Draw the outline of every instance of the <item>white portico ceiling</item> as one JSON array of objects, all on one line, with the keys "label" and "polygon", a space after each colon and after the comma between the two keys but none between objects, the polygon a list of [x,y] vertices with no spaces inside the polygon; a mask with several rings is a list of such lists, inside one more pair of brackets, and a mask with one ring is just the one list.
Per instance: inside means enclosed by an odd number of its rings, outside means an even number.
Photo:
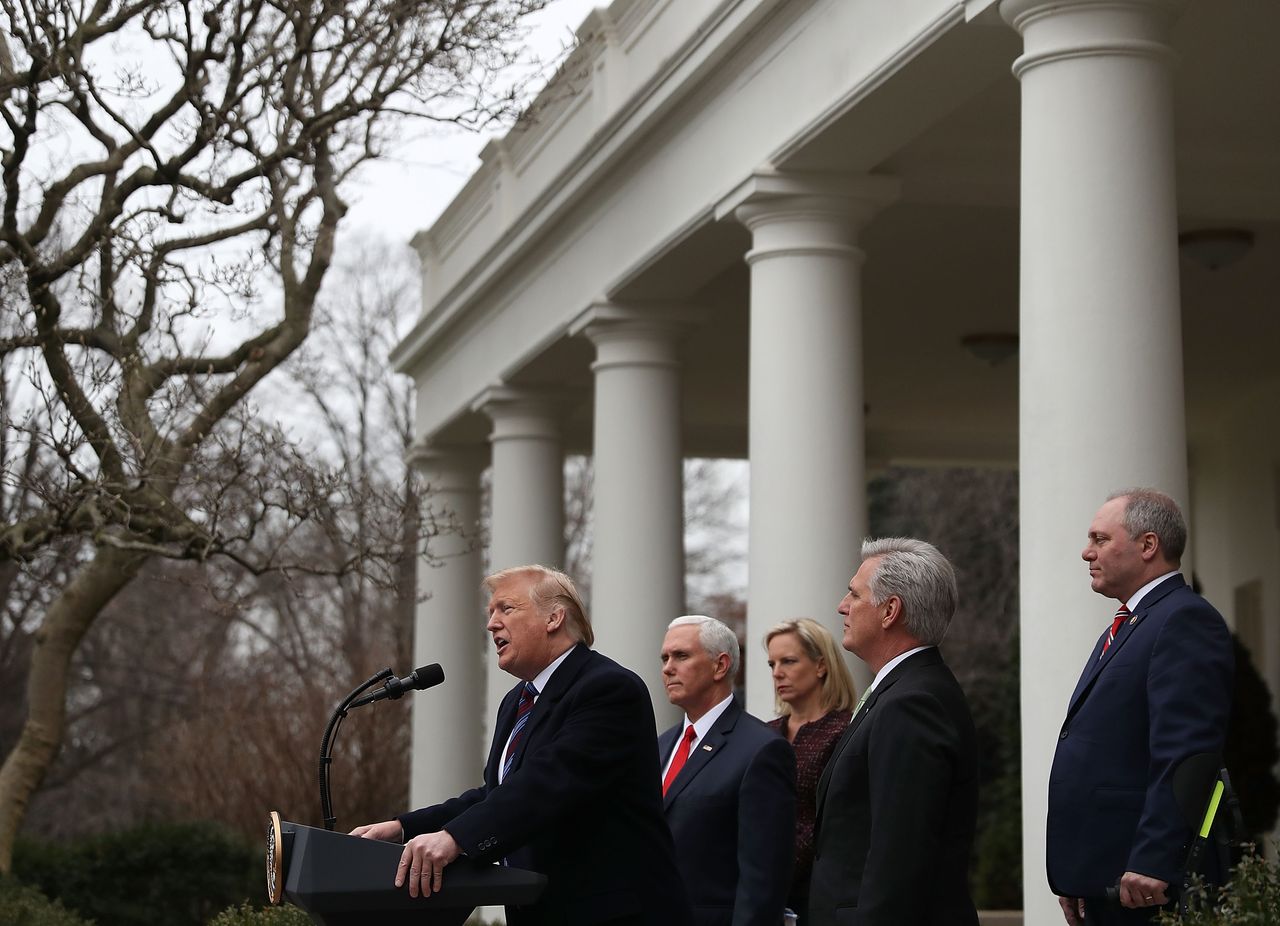
[{"label": "white portico ceiling", "polygon": [[[479,272],[502,266],[486,288],[469,286],[457,267],[439,273],[458,282],[440,298],[453,320],[400,354],[405,367],[418,373],[428,433],[447,441],[480,441],[488,425],[470,406],[448,357],[459,350],[474,369],[497,325],[509,340],[488,377],[519,385],[568,386],[582,397],[568,407],[568,443],[575,450],[590,447],[591,346],[558,323],[598,298],[642,304],[674,302],[699,306],[705,320],[689,332],[682,346],[685,444],[688,454],[744,455],[746,446],[748,279],[743,257],[750,238],[732,219],[716,221],[714,203],[752,169],[867,171],[898,177],[904,192],[864,231],[864,342],[868,455],[875,461],[1016,459],[1017,360],[994,366],[972,357],[959,343],[966,334],[1018,330],[1019,85],[1010,72],[1020,38],[990,10],[973,23],[939,3],[912,2],[918,39],[898,43],[896,57],[880,55],[874,17],[859,31],[845,28],[874,5],[846,0],[790,3],[707,3],[701,36],[720,36],[730,46],[702,52],[705,68],[666,61],[666,79],[688,81],[680,89],[649,84],[646,99],[670,96],[652,115],[628,135],[625,107],[594,131],[547,140],[543,152],[559,151],[567,174],[543,166],[503,174],[507,184],[547,178],[543,192],[521,191],[526,210],[488,249],[472,250]],[[1193,434],[1208,427],[1231,397],[1274,384],[1280,373],[1273,359],[1280,337],[1280,96],[1280,5],[1249,0],[1192,0],[1176,27],[1176,116],[1181,228],[1240,227],[1255,233],[1255,247],[1236,264],[1213,272],[1183,260],[1182,285],[1188,425]],[[614,3],[632,42],[658,40],[657,28],[674,29],[675,6],[638,2]],[[808,99],[814,70],[843,81],[820,104]],[[789,94],[812,117],[782,124]],[[542,234],[517,242],[540,214],[555,217]],[[1096,384],[1081,383],[1082,401],[1096,400]],[[447,214],[440,231],[459,228],[459,214]],[[746,149],[761,156],[735,161],[733,152]],[[670,46],[694,53],[670,34]],[[556,294],[573,304],[551,306]]]}]

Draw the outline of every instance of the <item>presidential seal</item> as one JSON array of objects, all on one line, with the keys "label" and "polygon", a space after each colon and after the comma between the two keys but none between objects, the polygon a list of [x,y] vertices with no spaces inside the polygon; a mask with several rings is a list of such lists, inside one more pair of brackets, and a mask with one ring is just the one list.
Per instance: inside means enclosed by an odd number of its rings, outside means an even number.
[{"label": "presidential seal", "polygon": [[269,818],[267,836],[266,859],[266,881],[268,902],[277,906],[282,900],[284,880],[283,873],[284,850],[282,834],[282,822],[278,812],[272,811]]}]

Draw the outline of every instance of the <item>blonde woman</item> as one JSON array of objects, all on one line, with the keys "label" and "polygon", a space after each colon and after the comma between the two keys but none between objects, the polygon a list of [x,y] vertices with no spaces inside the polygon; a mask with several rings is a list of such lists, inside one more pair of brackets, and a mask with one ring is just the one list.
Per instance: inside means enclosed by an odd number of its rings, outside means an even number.
[{"label": "blonde woman", "polygon": [[832,634],[815,620],[804,618],[783,621],[767,631],[764,642],[775,691],[775,708],[780,717],[769,723],[794,746],[797,766],[796,791],[796,859],[788,906],[798,914],[801,925],[807,920],[809,882],[813,859],[813,837],[817,783],[839,737],[848,726],[857,698],[853,680]]}]

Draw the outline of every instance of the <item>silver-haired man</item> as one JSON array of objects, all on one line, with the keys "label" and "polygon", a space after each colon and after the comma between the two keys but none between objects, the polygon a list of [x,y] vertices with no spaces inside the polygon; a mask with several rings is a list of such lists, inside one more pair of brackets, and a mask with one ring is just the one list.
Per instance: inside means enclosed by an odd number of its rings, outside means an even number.
[{"label": "silver-haired man", "polygon": [[958,597],[953,569],[944,556],[930,544],[914,539],[893,538],[863,543],[862,562],[837,610],[844,619],[843,647],[861,658],[876,675],[857,707],[818,784],[809,923],[818,926],[855,923],[859,926],[977,926],[977,915],[966,884],[977,813],[977,746],[973,722],[963,692],[937,650],[955,611]]},{"label": "silver-haired man", "polygon": [[744,711],[733,699],[733,685],[740,659],[739,644],[733,631],[719,620],[693,614],[671,622],[661,650],[663,678],[670,702],[684,710],[685,718],[658,737],[658,755],[663,774],[663,809],[675,843],[677,863],[693,905],[695,926],[776,926],[782,921],[794,857],[795,799],[795,760],[792,746],[772,729]]}]

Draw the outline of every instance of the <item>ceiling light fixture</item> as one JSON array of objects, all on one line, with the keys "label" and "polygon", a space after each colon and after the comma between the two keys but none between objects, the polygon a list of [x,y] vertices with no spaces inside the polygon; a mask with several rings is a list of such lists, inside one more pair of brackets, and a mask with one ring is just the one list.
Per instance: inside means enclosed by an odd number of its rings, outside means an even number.
[{"label": "ceiling light fixture", "polygon": [[1228,228],[1209,228],[1182,232],[1178,237],[1178,243],[1181,254],[1208,270],[1215,271],[1238,261],[1253,248],[1255,234],[1248,229]]},{"label": "ceiling light fixture", "polygon": [[961,340],[962,346],[974,357],[996,367],[1018,353],[1019,339],[1017,334],[1006,332],[989,332],[965,335]]}]

